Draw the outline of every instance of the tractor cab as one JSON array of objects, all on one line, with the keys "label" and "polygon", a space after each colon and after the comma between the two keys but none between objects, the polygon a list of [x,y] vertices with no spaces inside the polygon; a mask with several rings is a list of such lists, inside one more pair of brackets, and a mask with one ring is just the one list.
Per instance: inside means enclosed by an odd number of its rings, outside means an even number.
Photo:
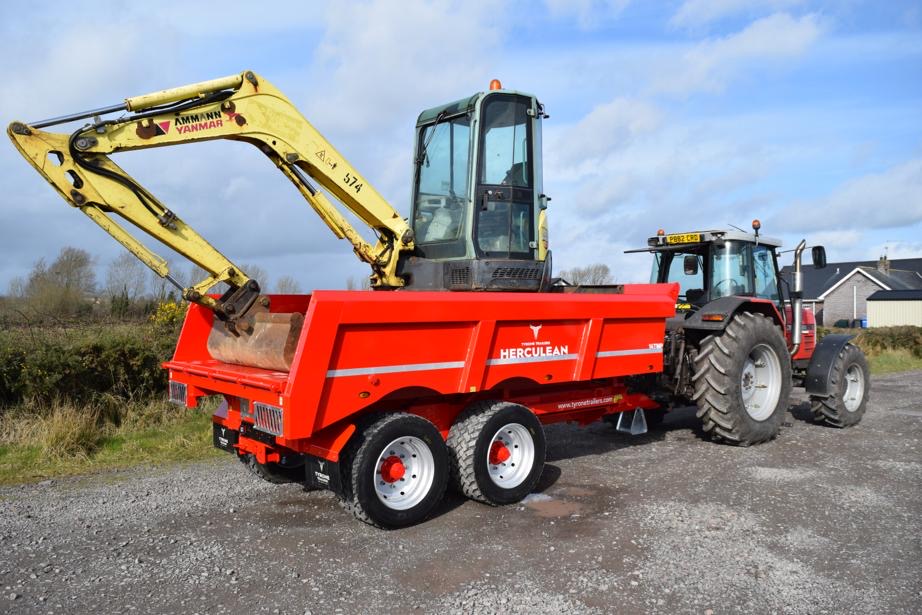
[{"label": "tractor cab", "polygon": [[782,294],[779,281],[776,249],[782,245],[780,240],[734,230],[710,230],[668,235],[661,231],[648,240],[648,251],[655,253],[650,282],[677,282],[680,286],[678,310],[691,311],[719,298],[733,296],[751,297],[770,300],[780,307]]},{"label": "tractor cab", "polygon": [[537,290],[550,279],[545,212],[548,199],[542,191],[541,120],[546,117],[543,107],[533,95],[503,89],[500,83],[494,79],[489,91],[421,112],[417,122],[413,193],[411,211],[417,258],[404,266],[404,273],[412,277],[415,288],[427,286],[460,290]]}]

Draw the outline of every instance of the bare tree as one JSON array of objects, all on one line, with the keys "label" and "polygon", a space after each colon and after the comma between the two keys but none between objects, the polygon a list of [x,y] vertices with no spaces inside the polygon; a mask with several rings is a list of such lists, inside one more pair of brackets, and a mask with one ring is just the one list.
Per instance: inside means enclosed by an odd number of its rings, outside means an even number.
[{"label": "bare tree", "polygon": [[24,284],[19,286],[31,309],[43,314],[70,315],[78,312],[88,305],[87,300],[95,291],[96,285],[93,258],[86,251],[71,247],[64,247],[50,267],[43,259],[37,261]]},{"label": "bare tree", "polygon": [[370,279],[365,276],[357,278],[349,276],[346,281],[346,289],[349,290],[358,290],[356,289],[366,290],[370,289]]},{"label": "bare tree", "polygon": [[281,294],[298,294],[302,293],[300,285],[292,276],[283,276],[275,283],[275,292]]},{"label": "bare tree", "polygon": [[256,280],[258,282],[261,289],[266,290],[270,288],[269,282],[270,280],[268,273],[260,267],[254,264],[242,264],[241,267],[242,271],[252,279]]},{"label": "bare tree", "polygon": [[608,266],[602,263],[597,263],[582,267],[575,267],[571,269],[561,271],[558,277],[562,278],[574,285],[601,285],[614,283],[614,279]]},{"label": "bare tree", "polygon": [[147,268],[135,255],[129,252],[124,252],[114,259],[109,265],[106,276],[106,292],[110,297],[119,296],[124,296],[130,301],[135,301],[145,293],[147,286],[146,272]]},{"label": "bare tree", "polygon": [[[170,282],[151,269],[149,276],[149,287],[152,298],[157,302],[164,302],[172,292],[174,296],[179,295],[179,290]],[[171,259],[167,259],[167,265],[170,277],[174,279],[180,286],[184,288],[189,285],[189,273]],[[206,275],[202,269],[202,278],[196,279],[197,282]]]}]

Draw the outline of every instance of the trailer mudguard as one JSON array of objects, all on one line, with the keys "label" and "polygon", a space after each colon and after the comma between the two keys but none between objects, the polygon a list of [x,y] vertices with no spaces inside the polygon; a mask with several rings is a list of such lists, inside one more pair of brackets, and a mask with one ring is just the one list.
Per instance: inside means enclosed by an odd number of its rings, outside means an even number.
[{"label": "trailer mudguard", "polygon": [[825,397],[830,396],[830,381],[835,360],[839,353],[855,336],[850,334],[832,334],[826,336],[817,344],[807,369],[804,385],[806,391],[810,396]]}]

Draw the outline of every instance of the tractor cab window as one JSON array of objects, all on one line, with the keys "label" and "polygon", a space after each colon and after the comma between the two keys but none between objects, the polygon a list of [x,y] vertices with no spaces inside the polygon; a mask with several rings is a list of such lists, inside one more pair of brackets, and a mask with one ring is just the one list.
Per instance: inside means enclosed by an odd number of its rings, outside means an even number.
[{"label": "tractor cab window", "polygon": [[414,217],[413,224],[417,242],[427,256],[437,258],[463,256],[466,250],[464,229],[470,200],[469,189],[471,138],[471,118],[466,114],[426,126],[419,131],[418,154],[418,181],[414,205]]},{"label": "tractor cab window", "polygon": [[654,268],[651,277],[651,282],[677,282],[680,286],[679,298],[680,302],[696,303],[705,296],[704,270],[705,258],[703,252],[664,252],[655,254]]},{"label": "tractor cab window", "polygon": [[711,260],[710,299],[712,300],[720,297],[738,295],[753,295],[752,281],[753,277],[753,269],[751,244],[726,240],[722,245],[718,244],[713,245]]},{"label": "tractor cab window", "polygon": [[752,248],[753,255],[755,282],[755,296],[762,298],[769,299],[776,302],[779,301],[779,293],[774,252],[771,248],[763,245],[759,245]]}]

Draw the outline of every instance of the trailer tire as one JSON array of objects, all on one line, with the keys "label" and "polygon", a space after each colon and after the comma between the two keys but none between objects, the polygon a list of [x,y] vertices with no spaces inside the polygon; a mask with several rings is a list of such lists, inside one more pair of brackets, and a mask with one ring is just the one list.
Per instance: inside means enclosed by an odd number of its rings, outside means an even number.
[{"label": "trailer tire", "polygon": [[383,416],[359,429],[344,453],[342,468],[342,505],[360,521],[382,528],[400,528],[420,522],[429,515],[441,499],[446,489],[449,471],[448,455],[444,441],[438,429],[429,421],[421,417],[405,413],[395,413]]},{"label": "trailer tire", "polygon": [[305,479],[303,464],[291,467],[286,467],[276,463],[270,463],[262,464],[257,461],[254,455],[250,454],[245,454],[238,457],[239,461],[244,464],[249,472],[263,480],[272,484],[285,484],[297,482],[303,483]]},{"label": "trailer tire", "polygon": [[828,397],[811,396],[811,403],[814,419],[832,426],[842,428],[854,425],[860,422],[865,412],[870,390],[870,373],[865,354],[853,344],[846,344],[839,352],[834,363],[830,379],[832,394]]},{"label": "trailer tire", "polygon": [[745,446],[771,440],[777,435],[788,407],[792,384],[791,364],[785,340],[779,328],[767,316],[741,311],[735,315],[724,331],[705,337],[695,358],[694,387],[694,400],[698,407],[697,416],[703,421],[703,429],[716,441]]},{"label": "trailer tire", "polygon": [[474,404],[461,413],[450,429],[447,443],[451,462],[453,486],[468,498],[494,506],[517,503],[531,493],[542,475],[546,450],[546,441],[542,425],[532,411],[521,405],[498,401],[482,401]]}]

